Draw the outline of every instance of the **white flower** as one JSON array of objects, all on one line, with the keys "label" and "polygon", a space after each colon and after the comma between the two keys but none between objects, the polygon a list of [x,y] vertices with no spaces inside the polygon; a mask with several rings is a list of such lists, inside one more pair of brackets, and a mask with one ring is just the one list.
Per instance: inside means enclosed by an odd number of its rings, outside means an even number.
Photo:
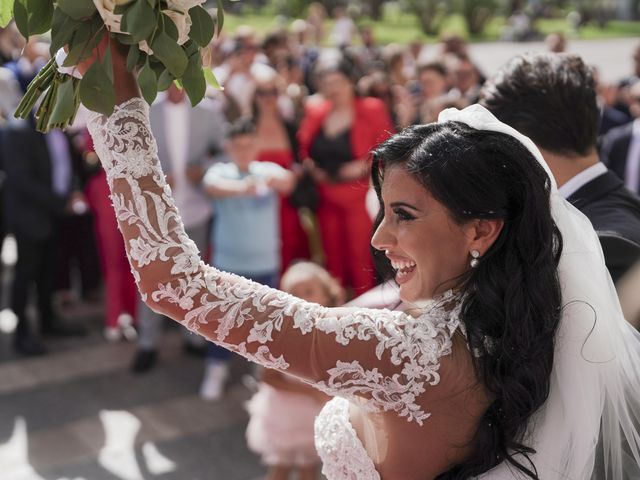
[{"label": "white flower", "polygon": [[150,47],[146,40],[142,40],[138,45],[140,50],[149,55],[153,55],[154,52],[153,51]]},{"label": "white flower", "polygon": [[207,0],[168,0],[167,3],[169,9],[184,13],[187,13],[192,7],[204,4]]},{"label": "white flower", "polygon": [[122,33],[121,26],[122,15],[113,13],[117,5],[123,5],[133,0],[93,0],[94,3],[102,19],[110,32],[115,33]]},{"label": "white flower", "polygon": [[172,10],[164,10],[161,12],[169,17],[173,21],[177,28],[179,36],[177,43],[180,45],[182,45],[189,40],[189,33],[192,23],[192,21],[189,14],[185,12]]}]

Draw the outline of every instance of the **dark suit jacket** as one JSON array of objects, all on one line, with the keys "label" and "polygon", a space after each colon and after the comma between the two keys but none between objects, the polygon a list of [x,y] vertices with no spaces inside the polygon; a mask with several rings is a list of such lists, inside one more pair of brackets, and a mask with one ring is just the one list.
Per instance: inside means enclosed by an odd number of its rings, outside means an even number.
[{"label": "dark suit jacket", "polygon": [[632,121],[632,118],[626,115],[622,112],[614,108],[610,107],[606,107],[601,110],[600,125],[598,135],[603,136],[613,129],[618,127],[623,126]]},{"label": "dark suit jacket", "polygon": [[600,154],[602,162],[620,178],[624,180],[628,153],[632,139],[633,127],[633,122],[612,129],[603,137],[602,146]]},{"label": "dark suit jacket", "polygon": [[31,240],[44,240],[53,234],[56,217],[62,214],[68,199],[55,193],[52,186],[51,162],[48,148],[44,135],[34,130],[29,122],[12,122],[4,131],[2,146],[7,180],[5,186],[3,206],[7,229],[17,236]]},{"label": "dark suit jacket", "polygon": [[606,264],[614,281],[618,280],[640,257],[640,198],[625,188],[623,182],[613,172],[609,171],[586,184],[567,199],[589,218],[599,236],[603,249]]}]

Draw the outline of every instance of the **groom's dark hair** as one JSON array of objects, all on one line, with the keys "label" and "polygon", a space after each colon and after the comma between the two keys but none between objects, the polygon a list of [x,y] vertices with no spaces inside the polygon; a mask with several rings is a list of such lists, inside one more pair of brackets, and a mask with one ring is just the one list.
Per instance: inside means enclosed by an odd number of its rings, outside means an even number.
[{"label": "groom's dark hair", "polygon": [[589,154],[596,146],[600,114],[596,99],[595,84],[592,71],[579,56],[572,54],[528,53],[514,57],[498,71],[492,79],[488,80],[482,90],[480,103],[490,110],[498,119],[508,124],[529,137],[540,147],[551,152],[572,156],[583,156]]}]

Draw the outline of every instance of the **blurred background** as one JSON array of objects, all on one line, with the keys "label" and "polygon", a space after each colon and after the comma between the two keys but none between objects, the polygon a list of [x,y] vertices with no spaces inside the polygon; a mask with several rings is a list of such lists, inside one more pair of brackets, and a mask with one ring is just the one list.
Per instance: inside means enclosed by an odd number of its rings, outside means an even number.
[{"label": "blurred background", "polygon": [[[225,91],[210,89],[204,102],[192,110],[176,85],[160,95],[151,109],[152,128],[159,141],[159,153],[189,234],[197,241],[205,261],[278,286],[281,275],[300,258],[322,264],[332,277],[322,284],[332,292],[325,303],[340,304],[374,286],[378,280],[368,255],[368,237],[377,206],[370,194],[355,195],[335,186],[362,184],[365,154],[376,143],[352,140],[354,130],[376,139],[413,124],[433,122],[442,109],[476,103],[482,83],[511,57],[526,50],[579,53],[594,69],[601,112],[600,139],[628,127],[640,110],[640,69],[640,0],[364,0],[312,2],[304,0],[224,1],[225,25],[204,56]],[[282,386],[282,379],[270,379],[238,357],[226,355],[147,309],[139,300],[110,203],[105,176],[86,129],[87,112],[81,111],[72,129],[41,135],[30,122],[16,122],[12,114],[29,82],[50,57],[47,37],[31,38],[27,44],[12,24],[0,31],[0,259],[0,480],[80,480],[320,478],[314,457],[289,470],[270,458],[260,434],[311,436],[309,414],[285,432],[270,432],[269,420],[281,421],[287,409],[258,412],[252,399],[261,381]],[[255,234],[242,246],[260,252],[266,243],[278,246],[267,273],[230,261],[238,253],[219,239],[234,228],[229,208],[210,188],[222,179],[220,165],[238,162],[238,147],[226,136],[231,126],[250,117],[253,127],[251,161],[275,163],[295,180],[294,190],[274,188],[267,179],[257,179],[246,191],[247,202],[269,201],[278,220]],[[637,319],[636,283],[630,284],[625,302],[629,320]],[[346,115],[325,116],[329,104],[342,106]],[[250,410],[257,422],[247,434]]]}]

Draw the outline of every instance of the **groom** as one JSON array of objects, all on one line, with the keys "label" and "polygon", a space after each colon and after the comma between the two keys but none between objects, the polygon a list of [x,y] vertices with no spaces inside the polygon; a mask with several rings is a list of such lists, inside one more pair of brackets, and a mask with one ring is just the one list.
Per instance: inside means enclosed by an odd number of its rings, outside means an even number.
[{"label": "groom", "polygon": [[589,218],[598,234],[603,250],[607,267],[615,282],[640,258],[640,198],[624,187],[623,182],[600,161],[596,144],[600,113],[596,100],[595,87],[591,69],[577,55],[543,53],[517,55],[483,86],[480,103],[490,110],[496,117],[531,138],[540,149],[556,180],[560,192],[564,197]]}]

